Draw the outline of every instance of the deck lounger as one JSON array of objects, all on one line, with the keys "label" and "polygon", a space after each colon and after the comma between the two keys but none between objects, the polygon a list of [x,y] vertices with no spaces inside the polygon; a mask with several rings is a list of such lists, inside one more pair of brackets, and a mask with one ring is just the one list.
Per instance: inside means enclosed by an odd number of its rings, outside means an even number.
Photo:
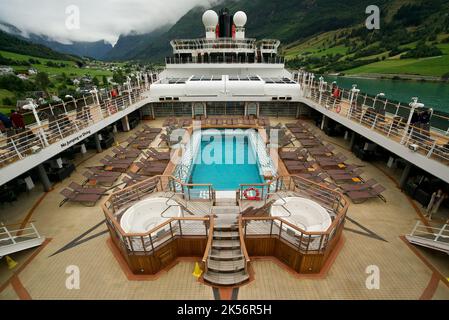
[{"label": "deck lounger", "polygon": [[101,169],[93,168],[89,168],[89,169],[94,175],[101,176],[116,177],[118,177],[122,174],[118,172],[106,171],[105,171]]},{"label": "deck lounger", "polygon": [[113,184],[117,180],[119,176],[113,176],[97,175],[93,173],[87,171],[83,173],[83,176],[88,180],[85,182],[92,182],[94,181],[100,184],[106,185],[109,186]]},{"label": "deck lounger", "polygon": [[137,158],[141,153],[141,151],[136,149],[127,149],[119,146],[112,149],[115,155],[123,156],[131,158],[133,157]]},{"label": "deck lounger", "polygon": [[279,154],[280,158],[284,160],[297,160],[299,157],[299,152],[297,151],[280,151]]},{"label": "deck lounger", "polygon": [[346,193],[346,195],[350,198],[352,202],[357,203],[361,203],[366,201],[367,200],[378,197],[382,199],[386,203],[386,199],[381,195],[382,192],[386,190],[382,185],[377,185],[372,188],[362,191],[351,191]]},{"label": "deck lounger", "polygon": [[68,187],[74,191],[81,194],[105,194],[107,191],[107,189],[103,188],[96,188],[84,187],[75,182],[71,182],[69,186]]},{"label": "deck lounger", "polygon": [[345,193],[353,191],[363,191],[371,188],[375,186],[375,185],[379,183],[374,179],[371,179],[367,181],[368,182],[357,184],[344,184],[340,186],[340,189]]},{"label": "deck lounger", "polygon": [[143,127],[144,131],[150,132],[153,133],[160,133],[162,130],[162,128],[154,128],[147,126],[149,125],[144,125]]},{"label": "deck lounger", "polygon": [[104,158],[104,160],[110,164],[127,164],[129,165],[133,163],[134,161],[134,159],[124,158],[126,159],[114,158],[108,155],[107,154]]},{"label": "deck lounger", "polygon": [[148,153],[149,154],[153,155],[157,160],[170,160],[171,158],[170,152],[161,152],[157,150],[154,148],[149,148]]},{"label": "deck lounger", "polygon": [[308,139],[310,140],[301,140],[300,142],[302,146],[306,148],[311,147],[319,146],[321,143],[321,142],[316,140],[312,140]]},{"label": "deck lounger", "polygon": [[69,201],[82,203],[83,204],[87,206],[94,206],[97,202],[102,196],[101,194],[86,194],[78,193],[69,189],[64,189],[59,193],[65,197],[65,198],[60,204],[59,206],[62,206],[65,202]]},{"label": "deck lounger", "polygon": [[[126,169],[132,164],[130,163],[125,163],[109,161],[105,159],[101,159],[98,161],[106,167],[110,167],[120,169]],[[115,171],[114,169],[110,170],[106,169],[106,171]]]}]

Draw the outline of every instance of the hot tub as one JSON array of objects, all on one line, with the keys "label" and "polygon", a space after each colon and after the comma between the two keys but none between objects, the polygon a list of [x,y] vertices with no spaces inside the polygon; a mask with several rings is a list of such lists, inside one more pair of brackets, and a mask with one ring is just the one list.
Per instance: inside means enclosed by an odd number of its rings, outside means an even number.
[{"label": "hot tub", "polygon": [[[331,225],[332,221],[330,216],[326,209],[317,203],[309,199],[298,197],[285,197],[287,198],[277,200],[271,207],[271,216],[281,218],[303,230],[309,232],[325,232]],[[290,233],[294,232],[298,235],[298,231],[284,224],[282,228]],[[280,221],[275,221],[278,226],[280,225]]]},{"label": "hot tub", "polygon": [[[127,233],[144,233],[152,229],[165,222],[169,218],[181,216],[181,209],[177,203],[173,200],[169,200],[166,198],[148,198],[135,204],[126,210],[123,215],[120,222],[122,229]],[[158,233],[165,229],[161,229],[156,233]],[[156,236],[156,234],[152,234],[152,236]],[[169,226],[164,227],[169,229]]]}]

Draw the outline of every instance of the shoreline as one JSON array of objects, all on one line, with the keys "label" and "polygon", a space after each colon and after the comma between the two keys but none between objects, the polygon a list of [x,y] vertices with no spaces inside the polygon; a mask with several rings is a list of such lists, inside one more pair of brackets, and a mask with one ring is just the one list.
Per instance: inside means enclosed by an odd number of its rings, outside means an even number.
[{"label": "shoreline", "polygon": [[449,80],[444,80],[440,77],[428,76],[415,75],[403,74],[379,74],[371,73],[351,74],[347,74],[341,73],[343,74],[328,74],[328,76],[336,76],[340,77],[360,79],[377,80],[390,80],[422,82],[432,82],[445,83],[449,82]]}]

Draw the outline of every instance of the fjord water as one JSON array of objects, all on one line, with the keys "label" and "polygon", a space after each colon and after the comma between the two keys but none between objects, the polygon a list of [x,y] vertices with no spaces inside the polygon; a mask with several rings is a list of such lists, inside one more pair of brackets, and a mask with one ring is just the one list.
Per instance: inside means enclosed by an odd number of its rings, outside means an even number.
[{"label": "fjord water", "polygon": [[207,134],[203,135],[198,157],[195,162],[190,179],[190,183],[197,184],[213,184],[214,190],[237,190],[240,184],[262,183],[262,178],[259,171],[258,163],[247,136],[243,135],[241,136],[225,135],[223,131],[216,131],[216,134]]},{"label": "fjord water", "polygon": [[362,92],[373,96],[379,93],[385,93],[387,99],[394,101],[402,102],[405,105],[411,102],[411,97],[418,97],[420,102],[424,103],[426,107],[432,108],[435,110],[442,111],[449,114],[449,83],[441,82],[432,82],[412,81],[377,79],[372,79],[341,77],[335,77],[327,76],[325,80],[329,83],[335,80],[339,86],[349,90],[353,84],[357,84],[357,88]]}]

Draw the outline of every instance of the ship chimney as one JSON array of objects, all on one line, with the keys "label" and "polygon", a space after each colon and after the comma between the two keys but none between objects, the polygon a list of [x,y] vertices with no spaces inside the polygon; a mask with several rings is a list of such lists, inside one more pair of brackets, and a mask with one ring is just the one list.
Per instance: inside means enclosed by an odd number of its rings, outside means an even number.
[{"label": "ship chimney", "polygon": [[205,27],[206,33],[206,39],[215,39],[216,37],[216,28],[219,21],[219,20],[218,16],[216,12],[212,10],[208,10],[203,14],[202,19],[203,23]]},{"label": "ship chimney", "polygon": [[228,9],[227,8],[223,8],[220,12],[219,17],[219,37],[222,38],[231,38],[232,36],[233,17],[230,14]]}]

